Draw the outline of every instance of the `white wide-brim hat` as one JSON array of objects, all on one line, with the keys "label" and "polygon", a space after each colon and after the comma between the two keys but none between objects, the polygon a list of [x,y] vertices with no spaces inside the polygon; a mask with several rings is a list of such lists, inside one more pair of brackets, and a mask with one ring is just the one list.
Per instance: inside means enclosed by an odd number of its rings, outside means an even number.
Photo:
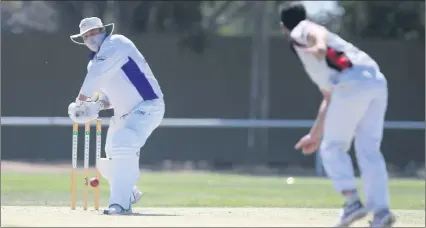
[{"label": "white wide-brim hat", "polygon": [[112,23],[104,25],[103,24],[101,19],[97,17],[92,17],[88,18],[84,18],[79,24],[80,32],[79,34],[71,35],[70,37],[72,41],[78,44],[84,44],[83,40],[82,35],[89,31],[93,29],[101,28],[105,28],[105,31],[107,35],[111,35],[114,29],[114,23]]}]

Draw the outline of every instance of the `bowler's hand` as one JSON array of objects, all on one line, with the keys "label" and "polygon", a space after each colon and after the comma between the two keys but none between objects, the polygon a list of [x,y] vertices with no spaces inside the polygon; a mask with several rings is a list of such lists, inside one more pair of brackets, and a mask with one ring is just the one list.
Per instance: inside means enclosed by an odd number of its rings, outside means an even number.
[{"label": "bowler's hand", "polygon": [[303,137],[296,143],[295,148],[297,150],[302,149],[303,154],[307,154],[306,155],[314,153],[318,148],[320,144],[320,139],[315,137],[311,137],[311,136],[312,135],[308,134]]}]

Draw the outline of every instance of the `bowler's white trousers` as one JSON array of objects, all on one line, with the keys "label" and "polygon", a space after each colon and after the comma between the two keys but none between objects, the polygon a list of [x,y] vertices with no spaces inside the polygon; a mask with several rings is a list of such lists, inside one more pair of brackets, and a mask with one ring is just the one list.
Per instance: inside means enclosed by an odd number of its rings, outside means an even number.
[{"label": "bowler's white trousers", "polygon": [[387,107],[388,92],[386,79],[383,75],[377,68],[371,67],[356,66],[337,75],[336,81],[340,81],[333,90],[332,94],[332,98],[325,118],[323,139],[320,148],[320,153],[327,175],[331,179],[336,190],[340,192],[357,188],[354,172],[351,159],[348,153],[353,139],[355,137],[354,143],[357,161],[363,183],[363,187],[366,198],[366,207],[374,211],[386,208],[389,208],[388,175],[384,158],[380,150],[383,132],[385,114]]},{"label": "bowler's white trousers", "polygon": [[117,204],[126,209],[130,208],[130,199],[133,187],[135,186],[140,176],[139,167],[139,156],[140,150],[154,130],[159,126],[164,116],[165,108],[163,100],[158,99],[143,102],[127,115],[123,116],[113,116],[110,121],[110,125],[108,130],[105,148],[107,159],[102,159],[98,166],[99,170],[104,178],[107,179],[110,185],[110,205]]}]

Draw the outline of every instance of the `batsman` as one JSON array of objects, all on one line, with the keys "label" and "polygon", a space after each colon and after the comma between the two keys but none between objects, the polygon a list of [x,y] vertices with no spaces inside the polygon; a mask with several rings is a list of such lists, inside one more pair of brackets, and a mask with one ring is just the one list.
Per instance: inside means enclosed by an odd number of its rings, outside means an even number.
[{"label": "batsman", "polygon": [[[165,106],[161,89],[146,60],[131,40],[122,35],[112,34],[114,27],[113,23],[104,25],[100,19],[96,17],[82,19],[79,25],[80,33],[69,37],[77,44],[84,45],[91,51],[84,81],[75,102],[71,103],[68,108],[68,113],[71,119],[78,123],[86,123],[98,118],[99,111],[107,109],[114,109],[114,116],[111,117],[105,146],[106,158],[98,161],[98,168],[102,176],[109,182],[110,188],[109,207],[102,213],[109,215],[127,214],[132,212],[132,205],[140,200],[142,193],[135,187],[140,175],[139,166],[139,156],[140,150],[154,130],[159,126],[164,116]],[[99,93],[98,99],[91,99],[90,95]]]}]

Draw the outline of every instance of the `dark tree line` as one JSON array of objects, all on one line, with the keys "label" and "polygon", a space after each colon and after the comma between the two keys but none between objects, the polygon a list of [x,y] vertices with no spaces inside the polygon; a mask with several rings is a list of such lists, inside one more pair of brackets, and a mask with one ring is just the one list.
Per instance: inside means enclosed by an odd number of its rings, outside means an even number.
[{"label": "dark tree line", "polygon": [[[2,1],[2,29],[7,28],[16,31],[31,31],[35,30],[50,32],[63,29],[70,33],[70,28],[76,28],[81,19],[88,16],[97,16],[102,18],[105,23],[112,22],[116,23],[117,32],[131,35],[141,33],[172,33],[177,34],[181,37],[178,43],[181,47],[190,49],[198,53],[202,52],[206,45],[207,37],[212,34],[216,34],[221,27],[231,24],[238,20],[253,24],[252,10],[253,2],[249,1],[44,1],[40,2],[28,1],[19,1],[9,2]],[[327,23],[340,33],[350,36],[357,36],[371,38],[394,39],[411,39],[424,41],[424,1],[338,1],[344,10],[344,15],[334,15],[324,16],[330,18]],[[274,8],[286,1],[274,1],[269,3]],[[277,15],[271,15],[271,24],[276,24]]]},{"label": "dark tree line", "polygon": [[341,1],[340,5],[346,10],[343,19],[343,32],[349,35],[354,35],[369,38],[375,38],[413,40],[419,40],[424,42],[424,36],[425,32],[424,28],[425,22],[425,1]]},{"label": "dark tree line", "polygon": [[[84,16],[95,15],[104,19],[105,23],[114,21],[117,25],[117,31],[125,34],[152,33],[176,33],[182,35],[179,44],[196,52],[201,52],[203,47],[198,44],[204,42],[204,34],[201,27],[202,17],[200,7],[201,1],[121,1],[117,2],[105,1],[64,1],[62,2],[56,2],[56,7],[62,16],[63,23],[67,23],[65,27],[75,26]],[[85,13],[84,9],[90,7],[94,9],[91,12]]]}]

